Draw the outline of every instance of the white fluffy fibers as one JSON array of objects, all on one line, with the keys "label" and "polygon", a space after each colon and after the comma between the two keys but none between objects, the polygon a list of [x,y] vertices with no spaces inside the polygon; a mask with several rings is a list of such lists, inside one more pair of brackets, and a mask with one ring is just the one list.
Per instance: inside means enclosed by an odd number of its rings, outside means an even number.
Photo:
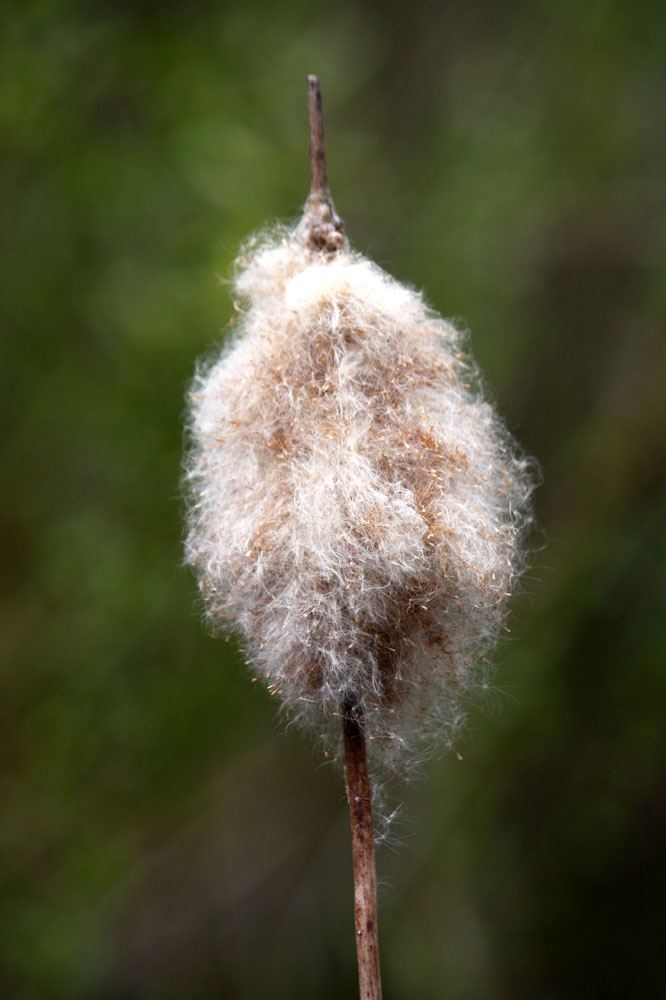
[{"label": "white fluffy fibers", "polygon": [[253,667],[293,716],[323,728],[351,706],[361,710],[373,757],[394,766],[407,748],[420,748],[435,724],[439,742],[448,743],[461,719],[461,694],[479,683],[483,653],[491,646],[504,619],[507,600],[522,564],[520,547],[532,484],[529,467],[491,406],[480,397],[473,366],[461,352],[461,333],[426,308],[420,295],[346,247],[331,255],[307,248],[296,229],[253,244],[240,262],[236,285],[241,313],[235,336],[218,360],[200,369],[191,388],[191,447],[185,464],[189,503],[186,561],[196,569],[211,623],[238,627],[250,645]]}]

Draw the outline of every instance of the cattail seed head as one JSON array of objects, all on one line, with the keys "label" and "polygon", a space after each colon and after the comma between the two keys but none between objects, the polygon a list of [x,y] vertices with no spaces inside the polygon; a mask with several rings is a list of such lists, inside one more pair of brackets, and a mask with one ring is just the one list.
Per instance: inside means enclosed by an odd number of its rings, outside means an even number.
[{"label": "cattail seed head", "polygon": [[240,257],[235,286],[240,316],[220,357],[199,369],[190,391],[190,445],[185,474],[189,501],[186,561],[195,568],[210,621],[216,627],[234,624],[249,642],[254,669],[294,717],[335,731],[343,705],[361,709],[372,755],[393,766],[410,749],[422,750],[435,729],[438,743],[449,743],[462,716],[460,699],[481,680],[483,658],[504,622],[507,600],[523,567],[521,541],[530,518],[531,468],[491,406],[482,399],[475,367],[462,350],[462,333],[428,309],[419,293],[395,280],[340,240],[332,248],[304,239],[302,225],[253,242]]}]

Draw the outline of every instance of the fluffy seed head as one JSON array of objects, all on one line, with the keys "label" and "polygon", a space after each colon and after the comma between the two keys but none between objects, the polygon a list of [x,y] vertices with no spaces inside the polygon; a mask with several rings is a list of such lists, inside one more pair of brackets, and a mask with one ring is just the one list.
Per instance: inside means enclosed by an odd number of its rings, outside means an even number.
[{"label": "fluffy seed head", "polygon": [[190,450],[185,464],[189,501],[186,561],[195,568],[211,623],[238,627],[250,645],[253,667],[292,715],[324,729],[338,722],[343,705],[362,709],[371,753],[391,765],[408,749],[421,748],[435,728],[440,745],[449,742],[462,718],[461,695],[481,681],[484,657],[503,623],[507,600],[522,568],[521,539],[529,519],[530,467],[490,405],[481,396],[474,366],[461,350],[461,333],[426,307],[420,295],[346,247],[329,254],[309,248],[298,229],[255,241],[240,258],[235,286],[241,318],[221,356],[199,369],[190,391]]}]

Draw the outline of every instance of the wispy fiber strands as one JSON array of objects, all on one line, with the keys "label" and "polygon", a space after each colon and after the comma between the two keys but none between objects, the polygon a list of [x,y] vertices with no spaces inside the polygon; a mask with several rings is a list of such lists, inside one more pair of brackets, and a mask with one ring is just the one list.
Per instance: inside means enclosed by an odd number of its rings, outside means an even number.
[{"label": "wispy fiber strands", "polygon": [[250,645],[252,666],[294,717],[337,731],[343,705],[361,713],[371,755],[388,764],[403,767],[405,749],[422,750],[436,728],[438,744],[449,742],[462,720],[461,697],[484,679],[483,657],[503,624],[508,599],[523,565],[520,541],[529,519],[530,467],[491,406],[481,396],[475,366],[461,349],[462,334],[427,308],[418,292],[401,284],[345,244],[313,249],[312,232],[302,225],[253,242],[239,260],[235,288],[241,317],[220,359],[201,368],[191,389],[191,444],[186,473],[190,499],[186,560],[196,568],[211,623],[238,627]]}]

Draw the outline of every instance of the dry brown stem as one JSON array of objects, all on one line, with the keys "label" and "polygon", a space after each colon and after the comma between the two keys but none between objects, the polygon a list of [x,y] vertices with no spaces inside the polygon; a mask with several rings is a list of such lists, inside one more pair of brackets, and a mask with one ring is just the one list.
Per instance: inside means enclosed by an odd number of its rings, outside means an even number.
[{"label": "dry brown stem", "polygon": [[321,89],[318,77],[311,74],[308,78],[311,179],[311,190],[302,224],[305,241],[310,248],[332,254],[343,248],[347,244],[342,221],[336,214],[328,185],[325,152]]},{"label": "dry brown stem", "polygon": [[320,82],[317,76],[311,75],[308,78],[308,89],[310,140],[309,148],[311,167],[311,194],[330,197],[327,178],[325,154],[322,101]]},{"label": "dry brown stem", "polygon": [[355,921],[360,994],[361,1000],[382,1000],[379,958],[375,856],[371,797],[362,714],[347,707],[343,714],[343,732],[346,766],[347,788],[351,822],[354,881]]}]

